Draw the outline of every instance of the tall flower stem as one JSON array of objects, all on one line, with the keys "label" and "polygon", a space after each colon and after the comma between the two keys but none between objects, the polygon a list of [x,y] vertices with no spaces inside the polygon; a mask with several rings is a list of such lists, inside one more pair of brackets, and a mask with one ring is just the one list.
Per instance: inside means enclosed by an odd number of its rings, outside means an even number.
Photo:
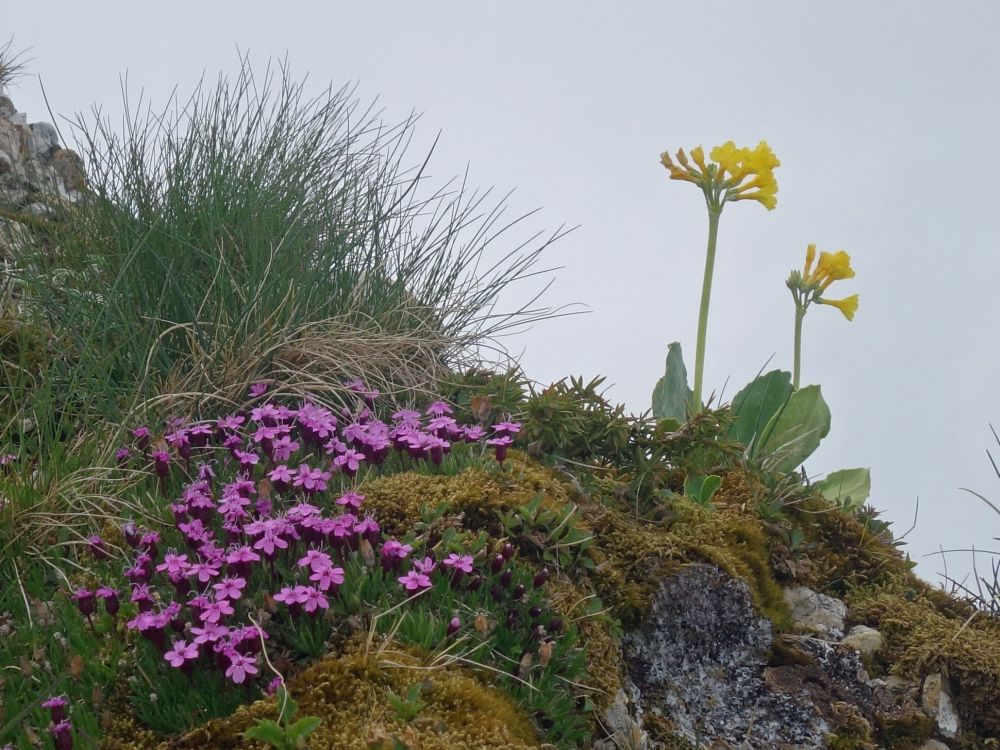
[{"label": "tall flower stem", "polygon": [[718,227],[722,209],[721,205],[716,207],[709,205],[708,211],[709,217],[709,232],[698,327],[694,379],[692,413],[701,411],[705,352],[707,333],[707,326],[716,251]]},{"label": "tall flower stem", "polygon": [[805,312],[805,307],[797,302],[796,307],[794,330],[794,350],[793,373],[793,388],[797,390],[799,386],[801,367],[801,342],[802,324]]}]

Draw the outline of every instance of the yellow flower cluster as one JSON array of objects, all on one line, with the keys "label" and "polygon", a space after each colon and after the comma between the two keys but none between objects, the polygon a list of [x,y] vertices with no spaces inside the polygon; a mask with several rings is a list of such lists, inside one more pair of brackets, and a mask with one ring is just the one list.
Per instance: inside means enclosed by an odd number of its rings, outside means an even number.
[{"label": "yellow flower cluster", "polygon": [[[802,283],[804,287],[814,290],[816,294],[822,294],[835,281],[853,278],[855,273],[850,264],[851,260],[849,254],[841,249],[833,253],[821,251],[814,269],[812,264],[816,258],[816,244],[810,244],[807,249],[806,260],[802,275]],[[852,320],[859,304],[859,295],[855,294],[840,300],[831,300],[815,297],[816,302],[837,307],[848,320]]]},{"label": "yellow flower cluster", "polygon": [[711,149],[709,156],[712,162],[707,163],[701,145],[690,150],[690,159],[682,148],[676,153],[677,164],[666,151],[661,156],[661,163],[669,170],[671,179],[693,182],[701,187],[709,198],[719,205],[727,201],[756,200],[770,210],[775,209],[778,186],[773,171],[781,163],[766,142],[762,141],[754,148],[738,148],[732,140]]}]

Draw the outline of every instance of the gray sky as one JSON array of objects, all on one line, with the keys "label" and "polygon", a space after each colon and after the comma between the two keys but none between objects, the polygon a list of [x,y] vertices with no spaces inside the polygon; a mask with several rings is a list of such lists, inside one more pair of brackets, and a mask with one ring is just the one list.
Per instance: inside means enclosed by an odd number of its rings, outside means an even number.
[{"label": "gray sky", "polygon": [[[29,3],[0,0],[3,34],[28,53],[56,115],[71,115],[98,103],[115,119],[121,111],[120,73],[155,104],[164,102],[175,84],[186,95],[201,76],[238,70],[237,46],[259,64],[287,54],[295,77],[307,74],[314,88],[356,80],[363,100],[379,96],[389,122],[422,111],[415,157],[439,130],[443,134],[431,171],[441,179],[470,168],[470,185],[517,191],[510,202],[514,213],[542,207],[531,227],[580,226],[548,252],[546,264],[561,266],[548,303],[585,302],[590,314],[543,323],[510,342],[531,377],[544,382],[572,374],[607,375],[611,396],[636,411],[646,410],[670,340],[681,340],[691,366],[707,228],[703,199],[694,186],[669,181],[657,157],[666,148],[768,141],[780,158],[778,208],[770,213],[752,201],[728,205],[722,218],[707,354],[706,391],[724,385],[729,398],[774,354],[771,366],[791,367],[793,307],[783,279],[801,263],[807,243],[851,253],[858,276],[830,290],[861,296],[860,311],[850,324],[834,308],[812,308],[804,324],[803,383],[820,383],[833,415],[832,432],[807,466],[811,475],[864,464],[873,470],[873,502],[900,531],[909,528],[919,496],[920,518],[907,546],[924,576],[936,581],[941,559],[921,557],[943,548],[999,548],[1000,519],[960,486],[1000,499],[1000,484],[988,466],[989,422],[1000,423],[1000,375],[997,229],[989,223],[1000,205],[1000,152],[996,145],[999,5],[991,2],[689,3],[643,2],[315,2]],[[48,119],[37,79],[27,78],[9,93],[30,121]],[[948,556],[950,572],[969,570],[968,554]]]}]

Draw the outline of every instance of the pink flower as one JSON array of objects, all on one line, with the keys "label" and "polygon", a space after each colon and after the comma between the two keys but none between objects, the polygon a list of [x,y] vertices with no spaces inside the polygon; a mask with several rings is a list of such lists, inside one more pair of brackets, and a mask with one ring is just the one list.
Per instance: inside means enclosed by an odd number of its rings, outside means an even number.
[{"label": "pink flower", "polygon": [[328,553],[312,549],[307,552],[305,556],[298,560],[299,567],[310,567],[314,572],[324,568],[328,567],[333,563]]},{"label": "pink flower", "polygon": [[468,555],[459,555],[452,552],[446,559],[442,561],[442,565],[451,568],[456,571],[461,571],[462,573],[471,574],[473,571],[473,566],[474,560],[472,556]]},{"label": "pink flower", "polygon": [[364,454],[352,449],[346,449],[348,450],[334,458],[333,463],[334,468],[342,471],[350,476],[354,475],[360,467],[360,463],[365,460]]},{"label": "pink flower", "polygon": [[300,448],[300,444],[287,435],[285,435],[273,442],[272,449],[272,459],[278,461],[286,461]]},{"label": "pink flower", "polygon": [[242,684],[248,676],[257,674],[258,670],[256,666],[256,658],[244,655],[235,651],[231,651],[226,655],[230,662],[225,672],[226,677],[229,677],[235,684]]},{"label": "pink flower", "polygon": [[409,591],[422,591],[432,586],[431,581],[428,576],[415,570],[411,570],[406,575],[396,578],[404,588]]},{"label": "pink flower", "polygon": [[446,403],[442,401],[436,401],[429,405],[426,410],[426,414],[433,417],[438,417],[450,415],[453,413],[453,409]]},{"label": "pink flower", "polygon": [[359,509],[364,501],[366,496],[356,492],[350,491],[343,495],[336,501],[338,505],[348,506],[355,509]]},{"label": "pink flower", "polygon": [[203,563],[199,562],[190,566],[187,576],[197,576],[199,582],[203,583],[207,583],[211,580],[219,575],[220,571],[219,566],[209,563]]},{"label": "pink flower", "polygon": [[426,557],[422,560],[416,559],[412,561],[413,568],[419,572],[428,575],[436,569],[436,563],[431,557]]},{"label": "pink flower", "polygon": [[198,647],[195,643],[191,643],[181,640],[174,642],[172,650],[168,651],[164,654],[164,659],[170,663],[174,668],[183,668],[186,662],[198,658]]},{"label": "pink flower", "polygon": [[514,440],[509,436],[504,436],[487,440],[486,444],[495,447],[496,460],[502,464],[506,458],[507,450]]},{"label": "pink flower", "polygon": [[194,640],[195,644],[214,643],[225,637],[229,634],[229,629],[226,627],[217,623],[205,623],[201,626],[191,626],[191,633],[195,636]]},{"label": "pink flower", "polygon": [[513,438],[513,436],[520,432],[522,426],[521,423],[505,421],[494,425],[493,429],[499,438],[500,437],[508,436]]},{"label": "pink flower", "polygon": [[265,394],[268,389],[268,385],[263,382],[256,382],[251,384],[248,390],[248,396],[251,398],[257,398]]},{"label": "pink flower", "polygon": [[279,491],[285,491],[291,484],[295,476],[286,464],[280,464],[269,472],[268,477],[274,486]]},{"label": "pink flower", "polygon": [[260,457],[255,453],[251,452],[247,452],[238,448],[233,451],[234,457],[238,460],[242,468],[249,468],[259,463]]},{"label": "pink flower", "polygon": [[313,572],[309,579],[317,584],[318,588],[322,591],[336,590],[339,586],[343,584],[345,579],[343,568],[337,567],[326,567]]},{"label": "pink flower", "polygon": [[223,616],[232,615],[235,611],[227,599],[223,598],[209,602],[201,611],[199,616],[202,621],[208,623],[218,623]]},{"label": "pink flower", "polygon": [[303,488],[306,492],[311,493],[327,490],[326,481],[330,479],[332,475],[331,472],[311,468],[308,464],[303,463],[299,467],[298,472],[293,482],[293,486]]},{"label": "pink flower", "polygon": [[213,585],[217,597],[233,600],[241,598],[242,590],[246,585],[246,580],[241,577],[227,577],[220,582]]},{"label": "pink flower", "polygon": [[310,614],[314,613],[319,609],[327,609],[329,606],[329,602],[320,590],[314,587],[306,587],[302,597],[305,611]]}]

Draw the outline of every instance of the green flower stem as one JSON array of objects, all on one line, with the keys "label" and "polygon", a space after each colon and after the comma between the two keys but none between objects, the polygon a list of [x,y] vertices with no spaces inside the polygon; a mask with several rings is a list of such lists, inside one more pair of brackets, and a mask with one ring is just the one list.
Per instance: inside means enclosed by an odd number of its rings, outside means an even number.
[{"label": "green flower stem", "polygon": [[693,394],[692,414],[701,410],[705,351],[707,332],[707,326],[713,276],[719,220],[722,209],[721,205],[716,208],[710,205],[708,209],[709,215],[709,233],[697,336]]},{"label": "green flower stem", "polygon": [[796,308],[794,332],[794,351],[793,374],[793,388],[798,389],[800,380],[801,364],[801,341],[802,323],[805,312],[805,306],[797,303]]}]

